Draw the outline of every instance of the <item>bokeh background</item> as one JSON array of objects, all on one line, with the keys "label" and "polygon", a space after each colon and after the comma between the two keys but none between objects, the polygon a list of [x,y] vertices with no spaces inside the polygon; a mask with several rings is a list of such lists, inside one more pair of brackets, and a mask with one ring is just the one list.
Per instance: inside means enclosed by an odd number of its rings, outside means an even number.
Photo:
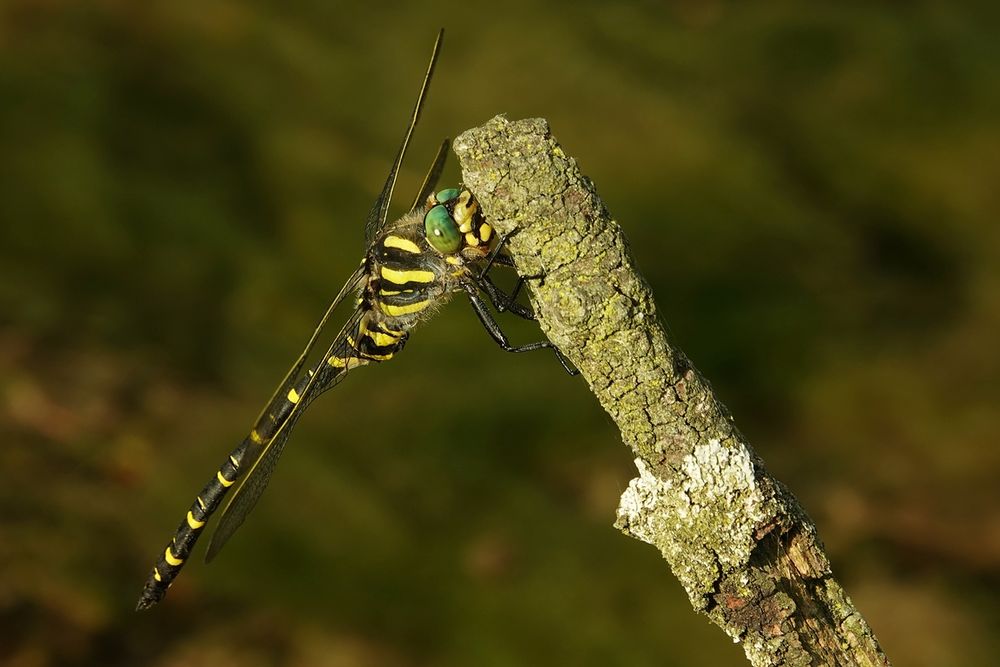
[{"label": "bokeh background", "polygon": [[[772,471],[789,485],[817,521],[837,573],[898,665],[989,665],[1000,655],[1000,419],[1000,225],[1000,16],[993,2],[757,3],[435,3],[291,3],[4,0],[0,6],[0,498],[0,664],[21,667],[93,665],[742,665],[742,651],[691,608],[656,551],[611,528],[618,496],[634,472],[628,452],[581,380],[568,378],[549,355],[505,355],[486,337],[468,306],[458,300],[418,332],[394,363],[359,371],[315,406],[299,426],[264,500],[220,558],[207,568],[197,553],[161,607],[139,615],[132,610],[147,572],[196,492],[237,442],[362,253],[363,219],[393,156],[438,26],[449,31],[428,106],[400,182],[398,212],[408,203],[439,141],[500,114],[547,117],[567,152],[576,156],[625,230],[675,338],[712,382]],[[539,338],[532,325],[506,320],[517,342]],[[461,179],[453,163],[442,184]]]}]

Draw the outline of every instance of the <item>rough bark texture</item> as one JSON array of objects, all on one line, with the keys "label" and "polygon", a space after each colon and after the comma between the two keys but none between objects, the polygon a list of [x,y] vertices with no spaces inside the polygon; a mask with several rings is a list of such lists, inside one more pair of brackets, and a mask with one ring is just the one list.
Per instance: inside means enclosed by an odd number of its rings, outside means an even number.
[{"label": "rough bark texture", "polygon": [[453,145],[462,165],[464,184],[476,194],[487,218],[501,234],[517,230],[508,243],[520,275],[545,277],[528,281],[541,328],[581,371],[599,401],[620,427],[624,441],[634,452],[638,474],[621,497],[616,526],[627,534],[656,546],[685,588],[695,609],[704,613],[742,646],[753,665],[889,665],[874,634],[834,577],[813,523],[786,488],[769,475],[705,380],[666,336],[647,283],[639,276],[621,229],[611,218],[594,187],[552,137],[543,119],[511,122],[500,116],[459,136]]}]

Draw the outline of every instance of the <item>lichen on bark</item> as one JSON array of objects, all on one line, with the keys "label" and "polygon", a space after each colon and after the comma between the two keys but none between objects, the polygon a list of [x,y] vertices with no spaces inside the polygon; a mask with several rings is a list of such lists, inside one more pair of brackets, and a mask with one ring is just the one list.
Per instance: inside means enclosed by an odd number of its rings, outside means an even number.
[{"label": "lichen on bark", "polygon": [[621,228],[615,223],[590,182],[556,142],[542,118],[514,122],[498,117],[461,135],[454,142],[466,186],[475,193],[488,220],[500,234],[512,233],[507,244],[519,273],[526,276],[541,329],[578,368],[604,409],[612,416],[635,457],[638,474],[622,495],[616,523],[619,529],[658,548],[687,592],[692,605],[743,645],[749,661],[756,665],[888,665],[873,633],[834,578],[813,523],[785,487],[771,477],[702,376],[666,336],[649,287],[638,272]]}]

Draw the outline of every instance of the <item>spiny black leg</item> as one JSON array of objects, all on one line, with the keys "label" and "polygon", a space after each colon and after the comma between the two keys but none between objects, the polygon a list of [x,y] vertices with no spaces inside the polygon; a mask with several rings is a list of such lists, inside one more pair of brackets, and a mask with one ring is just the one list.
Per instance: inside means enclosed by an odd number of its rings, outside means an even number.
[{"label": "spiny black leg", "polygon": [[[493,260],[493,264],[495,264],[510,267],[515,267],[514,262],[512,258],[508,255],[500,254],[496,254]],[[496,249],[490,253],[496,252]],[[501,247],[498,243],[498,247]]]},{"label": "spiny black leg", "polygon": [[513,261],[508,257],[500,255],[500,254],[510,237],[514,235],[519,230],[515,229],[498,237],[498,241],[487,257],[485,265],[480,273],[479,278],[484,278],[492,267],[495,262],[509,266],[513,266]]},{"label": "spiny black leg", "polygon": [[[526,279],[520,275],[511,295],[505,295],[487,275],[494,263],[514,267],[513,259],[508,256],[500,254],[510,237],[517,233],[517,228],[499,237],[496,245],[487,257],[487,261],[478,278],[478,286],[483,289],[499,312],[509,311],[518,316],[531,321],[537,320],[530,308],[523,306],[516,301]],[[549,341],[545,341],[518,346],[511,346],[508,339],[486,307],[474,286],[465,285],[471,303],[485,329],[506,352],[523,352],[548,348],[553,350],[565,371],[572,376],[579,374],[579,370],[573,367],[558,348]]]},{"label": "spiny black leg", "polygon": [[488,275],[484,275],[479,280],[479,287],[489,296],[490,300],[499,313],[509,311],[517,316],[530,321],[534,321],[536,319],[532,310],[528,307],[516,302],[519,293],[524,283],[524,279],[520,277],[513,291],[510,295],[505,294],[500,288],[495,285]]},{"label": "spiny black leg", "polygon": [[[505,234],[498,237],[499,241],[486,258],[486,263],[480,273],[480,278],[484,278],[488,273],[494,264],[498,264],[514,268],[516,268],[513,260],[510,256],[500,254],[510,237],[517,233],[520,229],[515,229]],[[515,288],[514,294],[516,295],[524,281],[543,278],[543,274],[519,277],[520,282]]]},{"label": "spiny black leg", "polygon": [[[518,276],[518,279],[511,293],[508,298],[510,304],[516,304],[519,294],[526,281],[525,277]],[[534,315],[532,311],[532,319],[534,319]]]},{"label": "spiny black leg", "polygon": [[519,276],[512,293],[508,296],[493,283],[488,274],[494,263],[514,268],[513,258],[500,254],[510,237],[519,230],[515,229],[499,237],[497,244],[486,258],[486,262],[477,279],[482,289],[487,293],[498,312],[510,311],[520,317],[533,321],[535,320],[533,312],[528,308],[517,304],[517,298],[527,278]]},{"label": "spiny black leg", "polygon": [[542,349],[552,349],[566,372],[573,376],[578,374],[579,370],[573,367],[555,345],[548,341],[543,341],[516,346],[511,345],[507,337],[489,311],[487,306],[478,293],[477,287],[473,284],[464,285],[471,304],[484,327],[502,349],[506,351],[515,353],[526,352]]}]

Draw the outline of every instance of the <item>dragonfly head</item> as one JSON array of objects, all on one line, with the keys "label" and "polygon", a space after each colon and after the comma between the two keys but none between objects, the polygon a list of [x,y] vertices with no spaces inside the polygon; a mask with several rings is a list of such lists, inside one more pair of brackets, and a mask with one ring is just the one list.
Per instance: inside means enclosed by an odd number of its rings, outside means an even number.
[{"label": "dragonfly head", "polygon": [[464,251],[471,250],[474,255],[484,255],[488,252],[493,233],[493,229],[485,220],[479,208],[478,203],[470,191],[452,188],[443,190],[428,198],[424,222],[426,238],[433,248],[444,255],[469,254]]}]

